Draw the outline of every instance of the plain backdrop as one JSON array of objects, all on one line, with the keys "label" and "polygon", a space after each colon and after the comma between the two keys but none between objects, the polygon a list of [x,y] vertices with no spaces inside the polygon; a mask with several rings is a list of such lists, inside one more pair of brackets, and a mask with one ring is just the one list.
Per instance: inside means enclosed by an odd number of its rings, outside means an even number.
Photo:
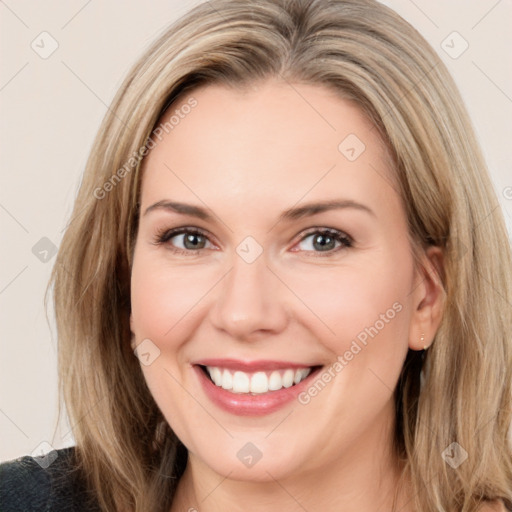
[{"label": "plain backdrop", "polygon": [[[127,1],[87,0],[32,2],[25,0],[0,1],[0,122],[1,160],[0,220],[2,238],[0,274],[1,353],[0,366],[0,460],[72,445],[74,441],[70,427],[65,420],[56,430],[57,395],[56,338],[52,308],[49,309],[50,324],[46,321],[43,299],[51,268],[69,216],[92,141],[110,102],[132,63],[167,25],[200,2],[180,0]],[[510,52],[512,45],[512,2],[507,0],[389,0],[384,2],[403,16],[423,34],[446,63],[460,88],[484,151],[508,229],[512,234],[512,70]]]}]

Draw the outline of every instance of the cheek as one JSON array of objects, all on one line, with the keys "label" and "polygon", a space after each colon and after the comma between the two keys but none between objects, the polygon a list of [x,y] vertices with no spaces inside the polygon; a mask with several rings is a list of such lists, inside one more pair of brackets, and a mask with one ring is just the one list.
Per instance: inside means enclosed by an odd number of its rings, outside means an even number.
[{"label": "cheek", "polygon": [[133,328],[138,341],[145,338],[149,338],[159,344],[165,339],[166,347],[178,338],[177,333],[184,324],[190,322],[198,305],[211,286],[211,270],[203,269],[199,266],[171,265],[150,253],[141,251],[135,257],[131,280],[131,296]]},{"label": "cheek", "polygon": [[366,427],[390,400],[400,374],[408,349],[408,336],[411,317],[411,306],[410,291],[413,262],[408,260],[407,248],[401,259],[396,259],[401,250],[390,250],[387,256],[380,253],[378,258],[356,265],[316,270],[300,280],[296,278],[290,285],[307,305],[308,309],[303,307],[301,317],[306,330],[314,333],[314,337],[333,353],[333,363],[320,377],[326,384],[319,385],[316,381],[299,398],[299,403],[304,404],[311,415],[317,418],[326,418],[324,428],[329,432],[328,418],[336,417],[339,424],[353,425],[345,431],[348,438]]},{"label": "cheek", "polygon": [[357,265],[348,264],[323,268],[319,267],[305,272],[290,272],[285,280],[307,307],[297,308],[298,318],[310,331],[314,331],[317,338],[335,354],[340,355],[351,348],[355,340],[362,347],[371,347],[378,352],[396,348],[402,353],[407,342],[408,328],[410,320],[409,296],[412,272],[412,263],[407,256],[410,253],[406,250],[403,258],[396,258],[400,251],[389,250],[387,255],[382,253],[366,260],[360,258]]},{"label": "cheek", "polygon": [[159,354],[150,364],[141,366],[147,384],[157,404],[168,420],[172,419],[172,427],[180,439],[189,441],[189,434],[186,426],[193,422],[200,424],[204,421],[191,394],[186,391],[187,381],[190,377],[183,348],[195,329],[193,325],[198,311],[198,304],[209,288],[207,277],[201,275],[201,271],[192,267],[173,267],[150,252],[141,250],[135,256],[131,279],[132,328],[137,344],[151,340],[149,352]]}]

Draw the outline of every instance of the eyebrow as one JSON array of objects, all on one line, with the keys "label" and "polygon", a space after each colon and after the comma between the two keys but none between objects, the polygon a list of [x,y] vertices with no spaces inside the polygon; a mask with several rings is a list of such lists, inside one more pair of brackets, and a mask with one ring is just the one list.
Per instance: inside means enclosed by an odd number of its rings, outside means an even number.
[{"label": "eyebrow", "polygon": [[[356,201],[343,199],[341,200],[331,200],[316,202],[311,202],[299,207],[293,207],[284,211],[279,217],[278,222],[285,221],[295,220],[335,209],[346,209],[350,208],[365,212],[375,217],[375,212],[367,206]],[[180,214],[193,216],[206,221],[213,221],[214,219],[207,209],[190,204],[167,200],[161,200],[147,208],[144,213],[144,216],[152,211],[159,210],[164,210],[174,212]]]}]

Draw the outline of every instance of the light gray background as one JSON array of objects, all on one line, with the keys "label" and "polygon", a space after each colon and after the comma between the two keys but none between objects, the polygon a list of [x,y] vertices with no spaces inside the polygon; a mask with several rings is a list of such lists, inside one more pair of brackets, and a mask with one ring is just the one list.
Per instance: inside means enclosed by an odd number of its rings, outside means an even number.
[{"label": "light gray background", "polygon": [[[1,154],[0,222],[2,237],[0,274],[1,356],[0,369],[0,461],[48,450],[48,443],[57,448],[74,444],[72,434],[66,422],[55,431],[57,403],[56,341],[51,308],[49,329],[43,306],[43,295],[54,260],[48,241],[39,242],[44,236],[58,248],[70,212],[91,143],[109,104],[129,67],[155,37],[171,22],[201,1],[169,0],[138,1],[88,0],[32,2],[21,0],[0,0],[1,65],[0,70],[0,112]],[[483,148],[508,228],[512,234],[512,69],[510,56],[512,0],[386,0],[386,4],[395,9],[418,29],[436,49],[453,74],[462,92]],[[52,37],[58,44],[56,51],[45,59],[40,56],[51,49]],[[470,45],[457,59],[450,57],[460,51],[464,42],[455,31]],[[39,35],[46,30],[51,36]]]}]

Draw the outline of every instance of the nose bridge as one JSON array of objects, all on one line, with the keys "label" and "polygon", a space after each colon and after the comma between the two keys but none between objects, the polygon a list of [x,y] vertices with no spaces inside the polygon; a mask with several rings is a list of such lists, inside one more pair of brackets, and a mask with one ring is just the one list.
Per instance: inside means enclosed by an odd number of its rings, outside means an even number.
[{"label": "nose bridge", "polygon": [[214,307],[213,321],[216,327],[227,332],[233,337],[246,338],[256,331],[276,331],[284,328],[286,321],[286,310],[280,290],[278,280],[269,269],[266,254],[260,250],[260,254],[255,257],[255,247],[249,240],[247,244],[241,243],[233,255],[231,269],[221,284]]}]

